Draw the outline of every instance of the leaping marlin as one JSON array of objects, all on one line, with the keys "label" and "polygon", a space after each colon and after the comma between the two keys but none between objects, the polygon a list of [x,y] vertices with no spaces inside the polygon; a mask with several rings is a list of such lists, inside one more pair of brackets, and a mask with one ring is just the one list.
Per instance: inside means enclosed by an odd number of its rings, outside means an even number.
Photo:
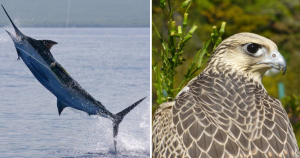
[{"label": "leaping marlin", "polygon": [[105,106],[95,99],[86,91],[82,88],[78,82],[74,80],[60,64],[55,60],[50,51],[51,47],[58,43],[50,40],[37,40],[27,36],[20,32],[11,19],[2,4],[2,7],[5,12],[13,26],[16,34],[15,38],[10,32],[6,31],[9,34],[13,41],[18,55],[18,59],[22,59],[26,65],[38,81],[46,88],[57,97],[57,105],[59,116],[65,107],[69,107],[86,112],[89,115],[98,115],[112,120],[113,127],[114,147],[116,152],[116,139],[118,132],[118,128],[120,123],[123,119],[126,114],[128,113],[146,98],[146,97],[139,100],[130,106],[115,115],[105,108]]}]

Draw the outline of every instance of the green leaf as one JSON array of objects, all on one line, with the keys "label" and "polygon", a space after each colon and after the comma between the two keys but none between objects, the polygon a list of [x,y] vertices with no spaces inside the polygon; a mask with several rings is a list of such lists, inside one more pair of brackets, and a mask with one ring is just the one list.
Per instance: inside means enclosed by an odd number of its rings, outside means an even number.
[{"label": "green leaf", "polygon": [[188,6],[188,4],[192,1],[190,0],[186,0],[186,1],[182,3],[181,8],[184,8]]}]

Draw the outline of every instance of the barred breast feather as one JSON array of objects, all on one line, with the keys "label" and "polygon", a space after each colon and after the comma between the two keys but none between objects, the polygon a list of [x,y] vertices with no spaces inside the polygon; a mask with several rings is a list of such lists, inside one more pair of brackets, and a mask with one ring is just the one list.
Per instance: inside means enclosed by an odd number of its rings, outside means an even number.
[{"label": "barred breast feather", "polygon": [[291,158],[300,157],[299,150],[291,124],[286,113],[279,100],[269,96],[263,86],[242,73],[223,68],[224,72],[217,69],[208,68],[188,84],[188,90],[182,92],[176,97],[175,101],[162,104],[156,112],[154,117],[153,126],[153,157],[170,157],[233,158],[237,157],[246,158],[263,158],[278,157]]}]

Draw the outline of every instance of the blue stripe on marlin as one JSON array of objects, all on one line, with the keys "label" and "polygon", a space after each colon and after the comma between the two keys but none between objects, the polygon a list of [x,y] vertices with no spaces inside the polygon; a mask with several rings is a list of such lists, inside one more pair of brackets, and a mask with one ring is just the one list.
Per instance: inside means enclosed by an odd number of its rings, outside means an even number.
[{"label": "blue stripe on marlin", "polygon": [[39,82],[53,94],[57,97],[57,106],[59,115],[61,114],[64,108],[69,107],[86,112],[89,115],[98,115],[112,120],[113,127],[114,147],[116,152],[116,146],[117,144],[116,139],[118,132],[118,128],[125,115],[126,115],[134,108],[146,98],[146,97],[143,98],[116,114],[111,113],[110,111],[105,108],[105,106],[95,99],[86,91],[81,87],[79,83],[72,78],[67,72],[54,58],[50,51],[51,47],[58,43],[50,40],[37,40],[27,36],[20,32],[11,19],[2,4],[4,10],[15,30],[16,36],[13,36],[10,32],[6,31],[9,34],[13,41],[18,55],[18,59],[22,59],[25,64]]}]

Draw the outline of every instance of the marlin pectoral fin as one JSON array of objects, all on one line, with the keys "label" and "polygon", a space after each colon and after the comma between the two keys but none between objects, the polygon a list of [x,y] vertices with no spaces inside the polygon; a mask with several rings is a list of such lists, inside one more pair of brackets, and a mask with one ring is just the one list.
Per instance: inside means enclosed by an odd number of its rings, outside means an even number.
[{"label": "marlin pectoral fin", "polygon": [[50,40],[39,40],[39,42],[40,42],[47,48],[48,48],[49,51],[51,49],[53,45],[58,44],[57,42]]},{"label": "marlin pectoral fin", "polygon": [[66,105],[58,100],[57,101],[57,106],[59,115],[61,115],[62,112],[65,107],[68,107]]},{"label": "marlin pectoral fin", "polygon": [[55,62],[53,63],[51,63],[50,67],[53,72],[54,72],[61,82],[65,84],[70,87],[71,85],[72,87],[73,80],[67,72],[59,63]]},{"label": "marlin pectoral fin", "polygon": [[21,54],[18,49],[16,49],[18,56],[17,60],[20,60],[20,54]]}]

